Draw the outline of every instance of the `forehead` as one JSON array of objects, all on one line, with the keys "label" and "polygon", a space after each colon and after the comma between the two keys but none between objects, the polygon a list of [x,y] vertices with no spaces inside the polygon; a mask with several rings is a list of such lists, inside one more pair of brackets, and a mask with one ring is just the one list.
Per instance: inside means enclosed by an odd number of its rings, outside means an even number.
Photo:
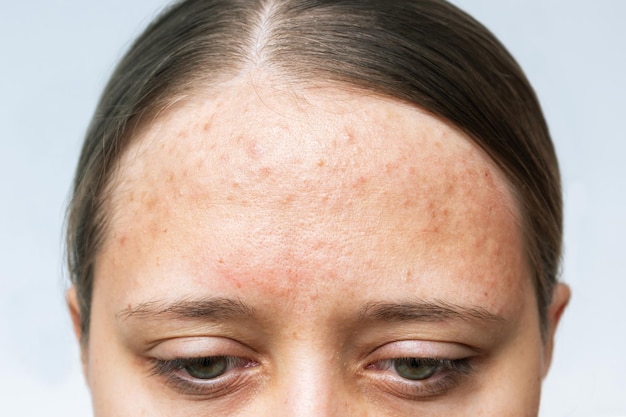
[{"label": "forehead", "polygon": [[[308,90],[295,93],[243,85],[206,97],[192,99],[160,116],[142,132],[122,158],[113,185],[110,228],[104,252],[127,269],[130,281],[157,267],[183,269],[182,275],[194,277],[190,286],[207,284],[222,289],[246,287],[255,291],[269,291],[274,295],[306,296],[343,285],[346,290],[358,283],[393,286],[404,292],[399,281],[435,298],[464,297],[471,293],[474,303],[492,304],[497,311],[506,304],[506,296],[496,303],[492,294],[521,286],[525,272],[516,205],[502,177],[491,161],[456,129],[418,109],[391,100],[339,91]],[[157,292],[169,284],[161,278],[151,291]]]},{"label": "forehead", "polygon": [[[293,203],[312,203],[310,197],[325,192],[324,198],[341,197],[338,202],[352,202],[365,194],[369,199],[384,194],[387,199],[403,199],[403,205],[457,204],[487,206],[496,203],[517,217],[515,204],[503,178],[492,162],[467,137],[451,126],[414,107],[387,99],[342,91],[308,90],[299,95],[259,88],[245,84],[221,93],[188,101],[156,118],[138,135],[130,149],[123,155],[114,183],[114,197],[162,188],[177,188],[179,198],[211,197],[212,201],[253,198],[256,205],[269,203],[268,197],[275,196],[283,209]],[[142,199],[137,207],[143,209]]]}]

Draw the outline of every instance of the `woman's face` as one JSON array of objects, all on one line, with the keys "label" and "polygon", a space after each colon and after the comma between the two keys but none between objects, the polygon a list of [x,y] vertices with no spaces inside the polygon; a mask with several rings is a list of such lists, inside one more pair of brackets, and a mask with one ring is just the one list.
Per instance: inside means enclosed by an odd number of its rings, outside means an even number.
[{"label": "woman's face", "polygon": [[97,416],[504,416],[537,416],[540,386],[550,351],[540,337],[537,307],[520,231],[520,213],[510,190],[492,162],[456,129],[422,111],[395,101],[343,91],[317,89],[281,91],[272,86],[241,81],[212,94],[191,98],[165,112],[138,133],[132,146],[126,151],[112,183],[105,245],[97,258],[90,333],[84,352],[85,368]]}]

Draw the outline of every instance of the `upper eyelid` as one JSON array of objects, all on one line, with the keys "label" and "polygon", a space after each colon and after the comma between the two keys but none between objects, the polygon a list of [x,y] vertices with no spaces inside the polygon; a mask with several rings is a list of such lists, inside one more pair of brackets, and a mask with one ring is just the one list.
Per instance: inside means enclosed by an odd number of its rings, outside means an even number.
[{"label": "upper eyelid", "polygon": [[168,339],[158,343],[145,353],[145,356],[164,360],[185,359],[202,358],[223,356],[224,357],[249,357],[252,359],[260,359],[260,354],[248,345],[237,340],[228,337],[214,336],[193,336],[189,337]]},{"label": "upper eyelid", "polygon": [[460,343],[432,341],[418,340],[406,339],[408,340],[398,340],[374,347],[362,357],[361,361],[371,363],[387,359],[413,358],[430,359],[457,360],[472,357],[482,356],[484,354],[477,349]]}]

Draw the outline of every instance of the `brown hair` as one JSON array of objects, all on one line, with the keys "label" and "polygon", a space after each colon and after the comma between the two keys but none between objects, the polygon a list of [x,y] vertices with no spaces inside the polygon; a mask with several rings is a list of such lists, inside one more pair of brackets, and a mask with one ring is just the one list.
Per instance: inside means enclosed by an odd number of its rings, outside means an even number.
[{"label": "brown hair", "polygon": [[141,124],[142,116],[158,112],[178,96],[232,77],[249,66],[266,67],[299,82],[331,81],[408,102],[448,121],[463,131],[496,162],[510,183],[520,204],[527,255],[533,276],[542,328],[559,269],[562,234],[562,204],[557,160],[537,98],[520,68],[506,50],[490,32],[468,15],[443,0],[188,0],[175,3],[145,30],[122,59],[105,89],[87,133],[77,169],[68,213],[67,236],[68,264],[72,282],[77,288],[83,337],[88,335],[95,260],[106,234],[107,214],[105,208],[108,184],[117,162],[133,137],[132,131]]}]

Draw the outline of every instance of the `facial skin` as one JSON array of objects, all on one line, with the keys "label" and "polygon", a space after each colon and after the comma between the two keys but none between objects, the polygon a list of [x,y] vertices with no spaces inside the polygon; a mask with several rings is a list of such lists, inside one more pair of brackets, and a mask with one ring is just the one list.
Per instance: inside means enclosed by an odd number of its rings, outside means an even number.
[{"label": "facial skin", "polygon": [[[215,91],[189,98],[163,113],[141,131],[123,157],[112,184],[106,241],[97,259],[90,332],[83,349],[84,365],[96,416],[514,416],[537,416],[541,380],[548,367],[553,329],[568,299],[567,290],[559,286],[549,311],[549,340],[542,340],[535,297],[520,230],[520,213],[503,177],[490,160],[456,129],[416,108],[395,101],[334,88],[278,89],[272,84],[241,79]],[[73,289],[67,296],[75,321],[79,314]]]}]

